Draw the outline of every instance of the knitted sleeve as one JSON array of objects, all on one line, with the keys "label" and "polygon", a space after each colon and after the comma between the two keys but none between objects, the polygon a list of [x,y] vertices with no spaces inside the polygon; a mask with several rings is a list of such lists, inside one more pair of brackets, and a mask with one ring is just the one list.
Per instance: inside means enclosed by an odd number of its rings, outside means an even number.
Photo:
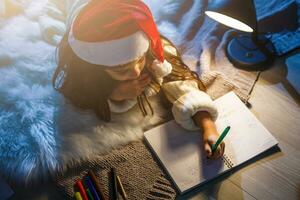
[{"label": "knitted sleeve", "polygon": [[216,120],[218,113],[216,108],[214,104],[209,95],[202,91],[198,89],[196,81],[192,80],[179,80],[181,81],[176,81],[165,83],[161,86],[168,100],[173,104],[172,111],[175,121],[184,128],[188,130],[199,130],[200,128],[195,125],[192,116],[199,111],[205,111],[209,112],[213,120]]}]

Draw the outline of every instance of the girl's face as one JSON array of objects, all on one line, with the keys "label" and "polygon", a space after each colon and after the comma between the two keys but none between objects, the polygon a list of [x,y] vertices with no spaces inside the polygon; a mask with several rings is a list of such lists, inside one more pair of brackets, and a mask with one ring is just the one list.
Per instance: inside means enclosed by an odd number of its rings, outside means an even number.
[{"label": "girl's face", "polygon": [[146,55],[143,55],[143,56],[129,63],[111,68],[112,69],[105,69],[105,70],[113,79],[121,81],[132,80],[137,79],[140,75],[142,71],[144,68],[146,61]]}]

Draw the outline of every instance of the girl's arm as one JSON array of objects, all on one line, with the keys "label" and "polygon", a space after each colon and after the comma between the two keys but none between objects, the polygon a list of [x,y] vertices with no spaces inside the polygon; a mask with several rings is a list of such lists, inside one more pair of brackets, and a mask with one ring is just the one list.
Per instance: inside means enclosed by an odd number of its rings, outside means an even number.
[{"label": "girl's arm", "polygon": [[[209,95],[201,90],[204,90],[194,76],[191,76],[191,72],[183,62],[175,46],[169,41],[163,38],[162,41],[164,45],[165,54],[168,56],[173,68],[170,75],[166,77],[166,81],[163,81],[162,88],[168,100],[173,104],[172,111],[175,120],[184,128],[188,130],[200,130],[203,134],[203,145],[208,157],[212,158],[216,158],[222,155],[226,144],[222,143],[215,153],[212,156],[211,145],[215,143],[219,136],[214,121],[217,119],[218,113],[217,109],[214,104]],[[178,73],[182,75],[182,78],[178,77]]]}]

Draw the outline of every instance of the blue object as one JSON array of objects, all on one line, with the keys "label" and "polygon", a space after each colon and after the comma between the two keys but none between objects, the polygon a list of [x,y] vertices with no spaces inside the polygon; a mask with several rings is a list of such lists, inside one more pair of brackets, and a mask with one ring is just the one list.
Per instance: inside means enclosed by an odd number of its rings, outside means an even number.
[{"label": "blue object", "polygon": [[[235,66],[235,67],[244,69],[249,70],[262,70],[266,69],[272,65],[270,65],[274,60],[275,50],[272,43],[266,38],[262,35],[259,36],[260,39],[256,41],[253,39],[253,35],[246,33],[241,33],[235,37],[228,43],[227,50],[227,55],[229,59]],[[263,43],[259,46],[258,43]]]},{"label": "blue object", "polygon": [[92,194],[94,199],[97,200],[101,200],[98,194],[97,193],[97,192],[94,186],[90,177],[88,176],[86,176],[85,179],[85,181],[89,189]]}]

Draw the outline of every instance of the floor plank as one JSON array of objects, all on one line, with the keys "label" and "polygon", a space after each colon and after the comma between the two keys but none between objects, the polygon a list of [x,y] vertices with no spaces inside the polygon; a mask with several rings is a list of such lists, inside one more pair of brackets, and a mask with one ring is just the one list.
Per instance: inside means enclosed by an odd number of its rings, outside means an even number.
[{"label": "floor plank", "polygon": [[226,200],[230,199],[231,200],[238,200],[242,199],[249,200],[255,200],[255,198],[243,190],[232,182],[226,179],[226,177],[222,177],[223,180],[217,179],[211,182],[210,182],[204,186],[190,192],[184,195],[178,197],[177,200],[185,200],[189,199],[190,200],[202,200],[211,199]]}]

